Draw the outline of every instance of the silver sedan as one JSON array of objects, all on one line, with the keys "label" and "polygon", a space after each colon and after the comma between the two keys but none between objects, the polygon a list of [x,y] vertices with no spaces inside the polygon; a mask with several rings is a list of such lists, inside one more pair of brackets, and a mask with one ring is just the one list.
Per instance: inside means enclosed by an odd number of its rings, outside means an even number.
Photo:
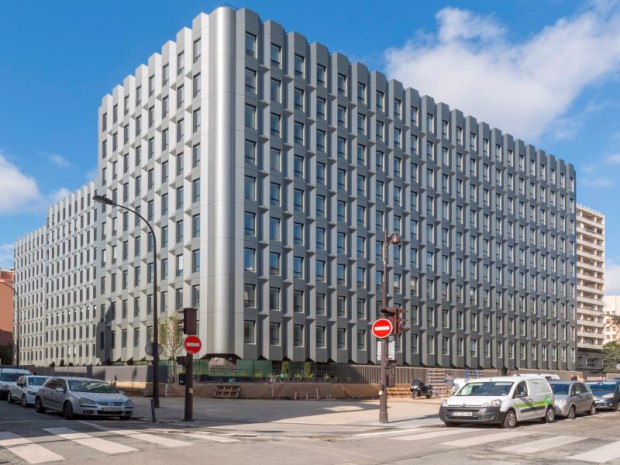
[{"label": "silver sedan", "polygon": [[8,401],[9,403],[16,402],[20,402],[22,406],[26,407],[26,406],[34,404],[36,395],[41,387],[48,378],[47,376],[28,375],[19,377],[14,384],[9,387]]},{"label": "silver sedan", "polygon": [[65,418],[71,419],[78,415],[83,416],[94,416],[119,417],[124,420],[131,418],[134,408],[133,402],[119,390],[109,383],[96,379],[72,377],[52,377],[41,388],[35,399],[35,410],[40,413],[50,410],[62,412]]},{"label": "silver sedan", "polygon": [[577,413],[586,413],[591,416],[596,413],[596,407],[594,398],[592,392],[588,386],[581,382],[575,381],[557,381],[553,380],[549,382],[553,391],[555,399],[555,405],[556,415],[570,419],[574,419]]}]

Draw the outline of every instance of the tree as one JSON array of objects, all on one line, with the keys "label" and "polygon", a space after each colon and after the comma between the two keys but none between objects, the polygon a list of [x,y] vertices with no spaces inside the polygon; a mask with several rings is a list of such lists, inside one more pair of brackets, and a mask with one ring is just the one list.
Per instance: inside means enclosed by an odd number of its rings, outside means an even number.
[{"label": "tree", "polygon": [[184,336],[181,329],[182,321],[177,313],[173,313],[162,319],[159,325],[158,337],[159,343],[162,347],[162,355],[172,361],[172,375],[175,379],[177,375],[177,365],[175,359],[180,350],[184,345]]},{"label": "tree", "polygon": [[9,365],[13,364],[13,348],[12,343],[8,343],[8,344],[1,346],[0,347],[0,364]]},{"label": "tree", "polygon": [[603,356],[603,364],[604,362],[603,370],[605,373],[609,373],[618,372],[616,366],[620,361],[620,343],[616,341],[611,342],[607,343],[602,346]]},{"label": "tree", "polygon": [[162,347],[163,352],[162,355],[169,359],[174,359],[184,344],[184,337],[181,329],[182,321],[176,312],[165,317],[159,324],[158,342]]}]

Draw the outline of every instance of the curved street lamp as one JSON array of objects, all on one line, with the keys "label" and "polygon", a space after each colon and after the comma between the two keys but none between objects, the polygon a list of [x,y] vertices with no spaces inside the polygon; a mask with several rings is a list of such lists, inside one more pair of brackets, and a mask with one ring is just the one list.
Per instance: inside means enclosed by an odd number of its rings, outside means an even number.
[{"label": "curved street lamp", "polygon": [[153,355],[153,405],[156,409],[160,406],[159,397],[159,363],[158,340],[158,309],[157,286],[157,266],[156,262],[157,254],[157,243],[154,229],[148,220],[135,210],[126,206],[117,203],[105,196],[96,194],[92,197],[94,201],[108,205],[115,206],[121,209],[127,210],[138,216],[149,228],[153,239],[153,343],[151,347]]},{"label": "curved street lamp", "polygon": [[13,287],[4,281],[0,281],[0,283],[11,289],[14,295],[15,299],[15,310],[17,318],[16,319],[15,338],[14,336],[15,342],[14,346],[15,350],[14,360],[15,362],[15,366],[20,367],[20,354],[19,331],[20,322],[19,305],[19,296],[18,292],[14,289],[14,280],[13,283]]},{"label": "curved street lamp", "polygon": [[[388,423],[387,393],[388,379],[387,366],[388,368],[388,337],[380,339],[381,353],[380,375],[381,379],[380,398],[380,406],[379,419],[380,423]],[[399,233],[392,233],[390,236],[385,230],[383,249],[383,264],[382,287],[382,297],[385,309],[389,309],[389,303],[387,287],[388,287],[388,249],[391,244],[396,245],[400,244],[401,241]]]}]

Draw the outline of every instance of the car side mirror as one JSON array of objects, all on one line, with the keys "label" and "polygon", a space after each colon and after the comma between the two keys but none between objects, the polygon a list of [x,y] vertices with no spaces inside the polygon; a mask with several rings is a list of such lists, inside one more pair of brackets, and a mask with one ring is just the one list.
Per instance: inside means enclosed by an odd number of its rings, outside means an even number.
[{"label": "car side mirror", "polygon": [[119,393],[123,395],[125,395],[125,392],[121,390],[119,390]]}]

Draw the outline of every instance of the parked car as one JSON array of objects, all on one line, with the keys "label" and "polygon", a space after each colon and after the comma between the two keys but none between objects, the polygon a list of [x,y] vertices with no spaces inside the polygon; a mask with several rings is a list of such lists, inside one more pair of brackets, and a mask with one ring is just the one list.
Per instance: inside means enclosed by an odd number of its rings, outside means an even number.
[{"label": "parked car", "polygon": [[444,400],[441,405],[439,413],[440,418],[448,427],[461,423],[498,423],[507,428],[514,428],[519,421],[538,419],[547,422],[555,421],[554,398],[553,392],[547,380],[543,377],[499,376],[501,377],[480,378],[468,381],[455,395]]},{"label": "parked car", "polygon": [[21,376],[32,374],[28,370],[16,368],[0,368],[0,399],[8,399],[9,395],[10,387],[14,385],[16,380]]},{"label": "parked car", "polygon": [[25,375],[18,378],[14,384],[10,386],[8,397],[8,402],[20,402],[21,405],[25,407],[34,404],[35,398],[40,388],[49,377],[45,376],[29,375]]},{"label": "parked car", "polygon": [[117,390],[112,384],[102,380],[76,377],[52,377],[46,381],[39,391],[35,398],[35,410],[39,413],[44,413],[47,409],[62,412],[66,419],[73,419],[76,415],[91,416],[119,417],[124,420],[131,418],[134,408],[133,402],[121,391]]},{"label": "parked car", "polygon": [[591,382],[587,383],[593,394],[597,409],[610,409],[614,411],[618,411],[620,407],[620,380],[600,380],[602,381]]},{"label": "parked car", "polygon": [[565,417],[569,419],[574,419],[577,413],[586,413],[591,416],[596,413],[596,404],[592,392],[588,386],[581,382],[575,381],[549,381],[550,385],[554,393],[555,399],[555,412],[557,416]]}]

